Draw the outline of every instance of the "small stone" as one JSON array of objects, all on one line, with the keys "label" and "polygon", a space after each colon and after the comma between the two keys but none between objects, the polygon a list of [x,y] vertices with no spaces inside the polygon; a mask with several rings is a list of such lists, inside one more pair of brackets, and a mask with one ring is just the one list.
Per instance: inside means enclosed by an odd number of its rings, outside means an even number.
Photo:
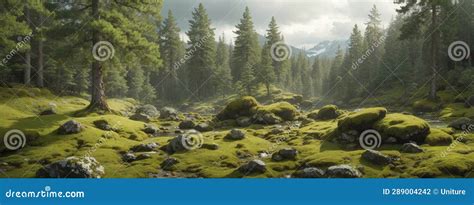
[{"label": "small stone", "polygon": [[122,155],[122,160],[125,162],[132,162],[136,160],[138,158],[132,153],[128,153],[128,152]]},{"label": "small stone", "polygon": [[275,161],[288,160],[295,160],[298,153],[298,151],[296,149],[292,148],[285,148],[283,149],[282,149],[272,155],[272,159]]},{"label": "small stone", "polygon": [[170,157],[166,159],[160,164],[160,166],[163,170],[170,171],[172,170],[174,165],[179,163],[180,161],[177,159],[173,157]]},{"label": "small stone", "polygon": [[200,123],[193,128],[197,130],[197,131],[204,132],[212,131],[212,127],[207,123]]},{"label": "small stone", "polygon": [[48,115],[53,115],[57,114],[55,110],[53,108],[49,108],[45,110],[40,113],[41,116]]},{"label": "small stone", "polygon": [[414,143],[407,143],[403,144],[400,150],[400,152],[407,153],[419,153],[423,152],[423,149],[416,144]]},{"label": "small stone", "polygon": [[147,152],[152,151],[159,146],[158,144],[153,142],[153,143],[144,144],[140,144],[135,146],[130,149],[131,150],[134,152]]},{"label": "small stone", "polygon": [[146,124],[144,130],[143,128],[143,132],[144,132],[148,134],[153,134],[151,135],[158,133],[158,128],[155,126],[150,124]]},{"label": "small stone", "polygon": [[155,106],[147,104],[148,105],[144,105],[137,108],[136,113],[139,114],[144,114],[152,118],[156,118],[160,116],[160,113]]},{"label": "small stone", "polygon": [[386,165],[390,163],[391,163],[392,159],[378,151],[372,150],[366,150],[362,155],[362,159],[366,160],[374,164],[381,165]]},{"label": "small stone", "polygon": [[143,153],[139,155],[136,157],[136,160],[142,160],[151,158],[151,155],[147,153]]},{"label": "small stone", "polygon": [[328,169],[326,172],[326,176],[330,178],[360,178],[362,175],[358,170],[348,165],[336,165],[328,168]]},{"label": "small stone", "polygon": [[68,121],[59,127],[58,132],[60,134],[73,134],[81,132],[83,128],[81,124],[78,122],[74,120],[69,120],[71,121]]},{"label": "small stone", "polygon": [[182,129],[193,129],[196,125],[194,121],[190,120],[184,120],[186,121],[182,121],[179,125],[179,128]]},{"label": "small stone", "polygon": [[112,128],[108,122],[109,121],[103,120],[97,120],[93,122],[94,126],[98,128],[99,129],[107,131],[111,131],[112,129]]},{"label": "small stone", "polygon": [[137,113],[133,115],[129,118],[132,120],[144,122],[149,122],[151,121],[151,117],[145,114],[141,113]]},{"label": "small stone", "polygon": [[232,129],[226,136],[226,138],[233,140],[240,140],[245,138],[245,132],[241,130],[237,129]]},{"label": "small stone", "polygon": [[211,143],[213,144],[204,144],[203,143],[202,148],[212,150],[217,150],[219,149],[219,145],[215,143]]},{"label": "small stone", "polygon": [[324,171],[318,168],[314,167],[307,167],[309,168],[305,168],[302,170],[297,171],[294,175],[295,177],[300,178],[323,178],[324,176]]},{"label": "small stone", "polygon": [[248,162],[248,163],[243,165],[238,169],[239,171],[240,172],[245,175],[253,173],[264,173],[266,170],[266,166],[264,162],[260,160],[255,159]]},{"label": "small stone", "polygon": [[163,107],[160,112],[160,118],[162,119],[166,119],[177,120],[178,118],[178,113],[176,109],[169,107]]}]

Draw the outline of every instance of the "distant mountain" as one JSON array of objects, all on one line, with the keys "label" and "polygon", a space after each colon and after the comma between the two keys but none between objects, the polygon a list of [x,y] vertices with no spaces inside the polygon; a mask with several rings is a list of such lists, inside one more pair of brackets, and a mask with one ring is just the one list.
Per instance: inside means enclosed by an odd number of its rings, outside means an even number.
[{"label": "distant mountain", "polygon": [[[334,40],[332,41],[324,41],[319,43],[311,49],[307,50],[302,49],[295,47],[291,45],[290,46],[292,50],[292,54],[293,56],[297,55],[301,52],[304,52],[306,56],[312,59],[317,56],[325,57],[330,58],[334,58],[336,55],[336,53],[339,46],[344,52],[348,46],[348,41],[346,40]],[[258,39],[260,46],[263,46],[266,40],[264,36],[259,34]]]},{"label": "distant mountain", "polygon": [[327,57],[331,58],[335,57],[337,51],[339,46],[344,52],[348,46],[348,44],[347,40],[335,40],[333,41],[324,41],[317,44],[317,45],[310,49],[306,51],[308,57],[317,57],[315,56]]}]

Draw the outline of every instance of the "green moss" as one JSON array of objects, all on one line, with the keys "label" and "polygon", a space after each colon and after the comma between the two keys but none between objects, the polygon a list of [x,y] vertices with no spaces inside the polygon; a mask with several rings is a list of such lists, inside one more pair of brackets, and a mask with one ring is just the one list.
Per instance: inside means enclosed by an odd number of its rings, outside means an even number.
[{"label": "green moss", "polygon": [[462,117],[467,117],[473,119],[474,119],[474,107],[470,107],[470,108],[465,107],[464,103],[451,103],[453,104],[449,104],[442,109],[440,113],[441,118],[444,119],[450,119]]},{"label": "green moss", "polygon": [[374,128],[381,133],[382,137],[386,138],[393,137],[399,140],[399,142],[405,142],[414,141],[419,143],[423,143],[430,130],[429,124],[424,120],[414,116],[396,113],[386,115],[386,117],[379,121],[374,124]]},{"label": "green moss", "polygon": [[363,109],[359,111],[350,113],[338,121],[338,128],[340,131],[355,130],[361,131],[372,127],[374,123],[380,120],[386,116],[387,111],[385,108],[377,107],[375,108],[369,108]]},{"label": "green moss", "polygon": [[338,112],[338,107],[335,105],[327,105],[323,107],[318,111],[318,113],[316,119],[325,120],[334,119],[338,117],[338,116],[342,113]]},{"label": "green moss", "polygon": [[430,134],[426,137],[425,142],[430,145],[432,146],[449,145],[451,144],[453,140],[453,136],[439,129],[433,128],[430,130]]}]

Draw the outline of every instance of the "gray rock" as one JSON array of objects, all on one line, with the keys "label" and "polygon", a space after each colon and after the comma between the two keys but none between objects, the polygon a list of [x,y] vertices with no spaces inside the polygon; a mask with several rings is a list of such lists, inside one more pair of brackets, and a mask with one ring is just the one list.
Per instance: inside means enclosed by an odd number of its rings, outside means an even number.
[{"label": "gray rock", "polygon": [[146,134],[151,134],[153,135],[158,133],[159,131],[159,129],[155,126],[151,124],[146,124],[144,130],[143,128],[143,132],[148,133]]},{"label": "gray rock", "polygon": [[416,144],[414,143],[407,143],[403,144],[400,150],[400,152],[407,153],[419,153],[423,152],[423,149]]},{"label": "gray rock", "polygon": [[357,137],[351,133],[342,133],[339,137],[339,143],[344,144],[348,144],[353,143],[355,142]]},{"label": "gray rock", "polygon": [[253,173],[264,173],[266,170],[266,166],[264,162],[260,160],[255,159],[253,160],[252,160],[238,168],[238,171],[245,175]]},{"label": "gray rock", "polygon": [[457,130],[466,130],[470,125],[474,125],[474,120],[470,120],[472,119],[466,117],[462,117],[455,120],[447,126]]},{"label": "gray rock", "polygon": [[393,137],[388,137],[385,141],[385,143],[390,144],[396,144],[397,143],[397,139]]},{"label": "gray rock", "polygon": [[130,149],[131,150],[134,152],[147,152],[152,151],[159,146],[158,144],[153,142],[153,143],[144,144],[140,144],[135,146]]},{"label": "gray rock", "polygon": [[184,133],[177,136],[171,140],[169,142],[167,146],[167,151],[170,153],[193,150],[194,149],[201,148],[203,144],[203,138],[201,134],[197,131],[195,130],[191,130],[189,131]]},{"label": "gray rock", "polygon": [[299,178],[323,178],[325,173],[324,172],[324,171],[318,168],[314,167],[310,167],[299,170],[292,176]]},{"label": "gray rock", "polygon": [[173,157],[170,157],[166,159],[160,164],[160,166],[163,170],[170,171],[173,169],[174,165],[179,163],[180,161],[177,159]]},{"label": "gray rock", "polygon": [[242,127],[246,127],[251,125],[252,123],[250,118],[248,117],[240,117],[236,119],[236,122],[238,126]]},{"label": "gray rock", "polygon": [[45,110],[43,110],[40,114],[41,116],[48,115],[53,115],[57,114],[55,110],[53,108],[49,108]]},{"label": "gray rock", "polygon": [[212,144],[204,144],[203,143],[202,148],[212,150],[217,150],[219,149],[219,145],[215,143],[210,143]]},{"label": "gray rock", "polygon": [[182,121],[179,125],[179,128],[182,129],[193,129],[196,125],[196,123],[194,121],[190,120],[184,120],[186,121]]},{"label": "gray rock", "polygon": [[129,118],[132,120],[144,122],[149,122],[151,121],[151,117],[148,115],[141,113],[137,113],[133,115]]},{"label": "gray rock", "polygon": [[136,160],[142,160],[151,158],[151,155],[147,153],[141,153],[143,154],[139,154],[136,158]]},{"label": "gray rock", "polygon": [[122,160],[125,162],[132,162],[136,160],[138,158],[132,153],[126,152],[128,153],[123,154],[122,156]]},{"label": "gray rock", "polygon": [[257,112],[252,118],[253,122],[257,123],[258,124],[271,125],[281,123],[283,120],[279,117],[272,113],[268,112]]},{"label": "gray rock", "polygon": [[367,150],[362,154],[361,158],[367,161],[377,165],[386,165],[392,162],[392,159],[378,151],[372,150]]},{"label": "gray rock", "polygon": [[214,129],[207,123],[200,123],[193,128],[197,130],[197,131],[204,132],[212,131]]},{"label": "gray rock", "polygon": [[168,119],[177,120],[178,118],[178,111],[176,109],[169,107],[163,107],[160,112],[160,118],[163,119]]},{"label": "gray rock", "polygon": [[144,105],[137,108],[136,113],[139,114],[144,114],[152,118],[158,118],[160,115],[160,113],[155,106],[147,104],[148,105]]},{"label": "gray rock", "polygon": [[58,132],[60,134],[73,134],[81,132],[83,128],[81,124],[78,122],[74,120],[69,120],[71,121],[68,121],[59,127]]},{"label": "gray rock", "polygon": [[113,129],[108,122],[108,121],[101,119],[103,120],[97,120],[93,122],[94,126],[98,128],[99,129],[107,131],[112,131]]},{"label": "gray rock", "polygon": [[67,158],[53,163],[45,166],[39,169],[36,173],[36,177],[43,178],[99,178],[105,174],[104,169],[96,159],[92,157],[86,157],[82,158],[74,157],[69,157]]},{"label": "gray rock", "polygon": [[237,129],[232,129],[226,136],[227,139],[236,140],[240,140],[245,138],[245,132],[241,130]]},{"label": "gray rock", "polygon": [[298,153],[298,151],[296,149],[292,148],[285,148],[283,149],[282,149],[272,155],[272,159],[275,161],[288,160],[295,160]]},{"label": "gray rock", "polygon": [[328,168],[328,169],[326,172],[326,176],[330,178],[360,178],[362,175],[358,170],[348,165],[336,165]]}]

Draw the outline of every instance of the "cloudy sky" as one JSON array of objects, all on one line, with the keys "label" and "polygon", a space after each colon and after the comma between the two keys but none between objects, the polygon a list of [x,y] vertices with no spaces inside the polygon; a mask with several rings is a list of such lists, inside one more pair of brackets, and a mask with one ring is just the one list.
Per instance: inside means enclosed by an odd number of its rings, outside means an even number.
[{"label": "cloudy sky", "polygon": [[163,12],[163,16],[166,16],[168,10],[172,10],[182,31],[182,38],[187,39],[183,32],[188,30],[189,25],[188,21],[191,17],[191,13],[199,3],[203,3],[210,17],[217,36],[224,33],[227,39],[235,37],[234,32],[236,23],[238,24],[244,10],[245,6],[249,6],[257,32],[263,35],[272,16],[274,16],[286,41],[290,44],[300,48],[310,48],[319,42],[326,40],[338,40],[347,39],[355,23],[364,28],[368,13],[374,4],[378,7],[385,28],[390,21],[396,14],[395,10],[397,7],[392,0],[198,0],[164,0]]}]

